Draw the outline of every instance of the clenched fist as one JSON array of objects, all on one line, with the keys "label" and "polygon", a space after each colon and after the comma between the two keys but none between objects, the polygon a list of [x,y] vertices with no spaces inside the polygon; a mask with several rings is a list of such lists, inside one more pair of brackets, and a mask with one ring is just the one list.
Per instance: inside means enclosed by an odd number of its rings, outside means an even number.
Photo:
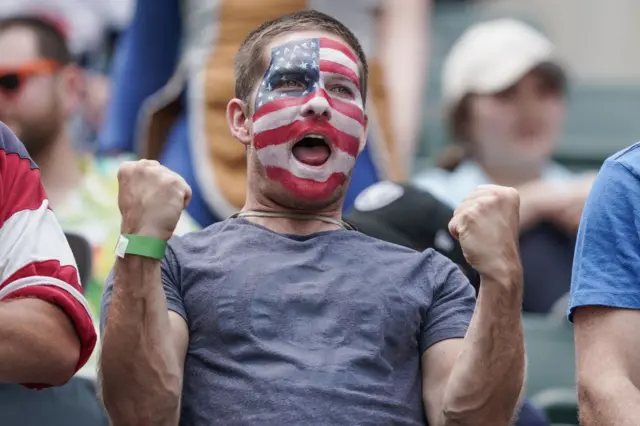
[{"label": "clenched fist", "polygon": [[186,207],[191,197],[191,189],[183,178],[155,161],[149,160],[139,160],[122,164],[118,172],[119,193],[118,198],[119,207],[122,217],[122,233],[134,234],[168,240],[172,235],[183,211]]},{"label": "clenched fist", "polygon": [[519,235],[519,218],[520,198],[516,189],[492,185],[481,185],[461,203],[455,211],[452,219],[449,224],[449,230],[454,238],[459,240],[463,253],[469,264],[473,266],[481,276],[490,277],[500,274],[517,271],[521,268],[518,245]]}]

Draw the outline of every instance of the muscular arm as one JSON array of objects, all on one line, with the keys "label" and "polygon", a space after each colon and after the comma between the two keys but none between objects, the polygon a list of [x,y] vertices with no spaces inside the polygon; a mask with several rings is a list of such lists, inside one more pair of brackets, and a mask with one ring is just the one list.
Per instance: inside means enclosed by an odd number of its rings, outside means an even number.
[{"label": "muscular arm", "polygon": [[60,308],[43,300],[33,299],[19,299],[0,303],[0,372],[0,382],[19,383],[45,383],[51,385],[61,385],[68,381],[75,372],[80,350],[80,341],[71,320]]},{"label": "muscular arm", "polygon": [[592,306],[576,308],[574,315],[578,389],[580,408],[580,424],[584,426],[609,425],[624,426],[636,425],[640,415],[640,366],[637,355],[640,351],[640,336],[637,331],[640,324],[640,311]]},{"label": "muscular arm", "polygon": [[521,286],[516,281],[521,279],[521,275],[506,275],[494,278],[483,278],[475,311],[465,338],[442,341],[428,349],[422,356],[423,386],[423,396],[429,422],[433,426],[458,425],[508,425],[514,416],[524,381],[525,355],[520,311],[521,301]]},{"label": "muscular arm", "polygon": [[178,314],[168,311],[166,298],[161,281],[161,265],[159,261],[135,256],[127,256],[117,260],[115,268],[115,281],[104,334],[101,362],[102,393],[105,406],[114,424],[120,426],[148,424],[173,426],[178,425],[184,361],[188,343],[188,331],[186,323]]},{"label": "muscular arm", "polygon": [[395,0],[385,0],[382,17],[381,58],[389,97],[391,120],[394,138],[398,145],[399,158],[404,167],[411,168],[420,132],[422,106],[424,95],[423,90],[427,77],[428,42],[430,23],[430,13],[432,0],[405,0],[400,8]]}]

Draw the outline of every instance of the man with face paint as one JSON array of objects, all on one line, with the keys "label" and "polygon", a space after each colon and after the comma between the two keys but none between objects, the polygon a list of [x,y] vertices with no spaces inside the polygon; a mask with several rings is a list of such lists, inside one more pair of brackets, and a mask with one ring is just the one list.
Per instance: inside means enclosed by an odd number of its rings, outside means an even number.
[{"label": "man with face paint", "polygon": [[227,104],[229,131],[247,148],[248,174],[246,203],[240,214],[183,238],[170,236],[192,193],[185,180],[152,160],[124,164],[119,173],[122,236],[116,250],[118,257],[104,296],[101,322],[104,332],[101,366],[103,402],[114,424],[122,425],[339,425],[509,425],[514,413],[524,381],[524,352],[520,314],[522,283],[517,244],[519,196],[513,188],[482,186],[458,207],[448,229],[460,242],[464,255],[481,277],[480,296],[476,304],[473,289],[456,264],[432,250],[419,252],[371,238],[353,230],[340,219],[343,199],[358,154],[364,149],[368,120],[365,112],[368,63],[356,37],[339,21],[315,11],[303,11],[267,22],[248,35],[235,59],[236,97]]}]

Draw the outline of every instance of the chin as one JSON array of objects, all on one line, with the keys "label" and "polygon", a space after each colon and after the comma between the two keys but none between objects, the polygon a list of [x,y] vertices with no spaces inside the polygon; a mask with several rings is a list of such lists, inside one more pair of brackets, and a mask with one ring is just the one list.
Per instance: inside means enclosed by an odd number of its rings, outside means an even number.
[{"label": "chin", "polygon": [[335,188],[329,193],[324,192],[318,196],[309,196],[309,194],[302,196],[298,193],[294,193],[289,189],[279,184],[279,189],[274,196],[276,202],[287,209],[313,212],[330,210],[333,208],[339,207],[345,192],[343,185]]}]

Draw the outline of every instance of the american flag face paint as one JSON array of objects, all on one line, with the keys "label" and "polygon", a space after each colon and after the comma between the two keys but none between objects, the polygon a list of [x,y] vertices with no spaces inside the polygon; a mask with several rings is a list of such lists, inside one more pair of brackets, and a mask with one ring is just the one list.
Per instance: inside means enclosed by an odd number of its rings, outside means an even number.
[{"label": "american flag face paint", "polygon": [[[355,163],[356,158],[363,146],[366,120],[360,89],[358,59],[347,45],[328,38],[309,38],[288,42],[272,48],[270,64],[259,87],[255,102],[255,113],[253,118],[254,148],[269,178],[278,182],[290,192],[299,197],[317,199],[329,197],[340,185],[344,184]],[[319,145],[327,145],[310,148],[297,143],[303,140],[309,142],[309,136],[315,138]]]}]

